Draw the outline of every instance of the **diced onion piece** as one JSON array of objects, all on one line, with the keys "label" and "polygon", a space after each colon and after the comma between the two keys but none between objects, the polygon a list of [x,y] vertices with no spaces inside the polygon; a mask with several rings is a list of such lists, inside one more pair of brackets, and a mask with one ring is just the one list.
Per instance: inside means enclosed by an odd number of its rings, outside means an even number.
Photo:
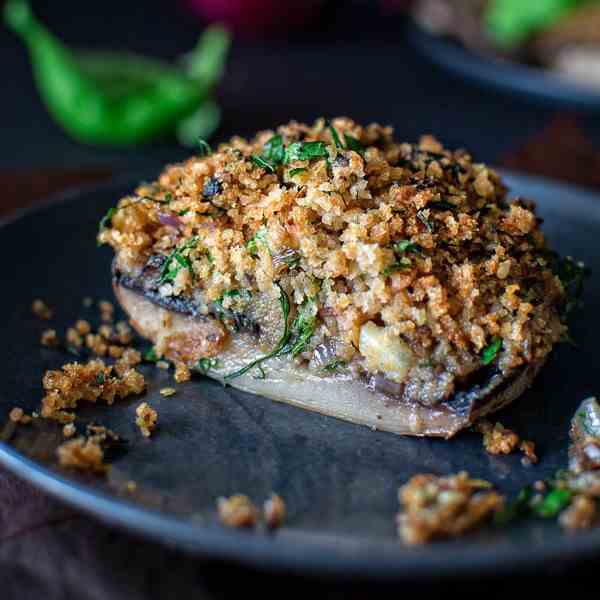
[{"label": "diced onion piece", "polygon": [[359,350],[366,360],[367,368],[372,372],[380,372],[385,374],[386,378],[398,383],[403,382],[414,363],[413,353],[398,335],[393,335],[387,328],[378,326],[370,320],[361,327],[359,339]]}]

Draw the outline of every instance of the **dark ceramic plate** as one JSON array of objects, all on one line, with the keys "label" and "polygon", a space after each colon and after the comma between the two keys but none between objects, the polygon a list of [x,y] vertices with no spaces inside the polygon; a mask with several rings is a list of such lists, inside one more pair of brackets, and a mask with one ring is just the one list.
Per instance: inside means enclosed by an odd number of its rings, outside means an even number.
[{"label": "dark ceramic plate", "polygon": [[[451,441],[397,437],[301,410],[227,388],[202,378],[179,387],[176,397],[162,398],[157,390],[171,383],[171,374],[143,366],[151,385],[146,399],[159,410],[160,428],[150,440],[142,439],[133,422],[137,399],[120,402],[112,407],[88,406],[81,411],[81,420],[101,422],[119,432],[128,443],[113,456],[113,469],[106,480],[60,472],[53,465],[53,449],[60,437],[57,426],[49,422],[15,429],[4,424],[0,463],[55,496],[108,522],[205,556],[225,558],[265,568],[395,579],[513,570],[600,553],[600,529],[575,536],[565,536],[554,522],[527,520],[505,529],[490,528],[463,539],[410,550],[397,542],[394,522],[398,486],[413,474],[424,471],[445,474],[467,469],[473,476],[491,479],[504,493],[513,494],[525,484],[549,476],[565,465],[569,420],[580,400],[598,390],[597,348],[600,331],[597,309],[600,299],[600,279],[592,278],[586,290],[586,308],[579,314],[571,332],[581,347],[560,346],[534,385],[521,400],[502,412],[501,421],[537,442],[541,461],[536,467],[521,467],[519,456],[491,457],[482,450],[481,436],[466,431]],[[0,255],[4,257],[4,292],[0,297],[2,319],[0,421],[5,424],[10,408],[18,404],[30,411],[40,406],[42,373],[74,357],[39,347],[38,340],[46,324],[31,316],[31,299],[42,296],[57,312],[52,325],[61,331],[78,317],[96,318],[96,310],[82,308],[82,297],[110,298],[110,250],[96,247],[95,234],[99,218],[136,183],[130,180],[67,195],[4,224],[0,231]],[[584,260],[599,273],[600,199],[576,188],[508,174],[513,193],[537,199],[548,237],[557,250]],[[285,527],[275,534],[232,531],[219,526],[215,517],[215,497],[242,492],[261,502],[273,489],[284,497],[290,510]],[[125,492],[125,481],[132,479],[139,485],[135,494]]]},{"label": "dark ceramic plate", "polygon": [[542,102],[551,106],[561,105],[589,112],[600,111],[600,91],[591,86],[586,86],[550,71],[513,62],[506,62],[477,54],[448,38],[431,34],[412,22],[408,27],[408,36],[414,46],[432,61],[448,70],[483,86],[496,88],[506,92]]}]

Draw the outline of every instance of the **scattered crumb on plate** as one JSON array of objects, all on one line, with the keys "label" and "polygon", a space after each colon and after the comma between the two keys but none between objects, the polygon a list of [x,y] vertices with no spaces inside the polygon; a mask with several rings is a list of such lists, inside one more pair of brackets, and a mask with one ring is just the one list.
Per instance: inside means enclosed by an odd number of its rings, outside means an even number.
[{"label": "scattered crumb on plate", "polygon": [[245,495],[237,494],[227,498],[218,498],[217,503],[217,507],[220,520],[224,525],[234,528],[241,528],[252,527],[257,524],[258,516],[258,510],[251,500]]},{"label": "scattered crumb on plate", "polygon": [[76,428],[73,422],[64,425],[62,431],[64,437],[67,438],[71,438],[76,432]]},{"label": "scattered crumb on plate", "polygon": [[109,467],[104,462],[104,452],[99,441],[91,438],[78,437],[64,442],[57,448],[57,455],[60,465],[64,467],[87,471],[102,473],[106,471]]},{"label": "scattered crumb on plate", "polygon": [[52,329],[48,329],[44,331],[43,330],[40,341],[41,345],[48,347],[57,347],[59,344],[59,339],[56,330]]},{"label": "scattered crumb on plate", "polygon": [[137,417],[135,422],[144,437],[149,437],[154,430],[155,430],[158,419],[158,415],[157,411],[150,407],[150,405],[146,402],[142,402],[136,409],[136,413]]},{"label": "scattered crumb on plate", "polygon": [[273,493],[265,502],[263,508],[263,513],[266,525],[270,529],[275,529],[281,526],[286,517],[286,507],[282,498],[278,495]]},{"label": "scattered crumb on plate", "polygon": [[56,420],[65,423],[73,421],[76,415],[68,409],[75,409],[80,401],[95,402],[100,398],[110,405],[113,404],[116,398],[124,398],[130,395],[142,393],[145,389],[146,383],[143,375],[134,369],[128,367],[118,376],[113,376],[113,367],[105,364],[102,360],[96,359],[83,364],[77,362],[65,364],[61,370],[48,370],[43,377],[43,386],[46,394],[42,400],[42,406],[41,413],[42,417]]},{"label": "scattered crumb on plate", "polygon": [[503,507],[504,498],[491,489],[491,485],[488,481],[470,478],[468,472],[462,471],[457,474],[444,477],[428,474],[420,474],[413,477],[399,489],[399,500],[403,509],[397,516],[398,533],[403,542],[410,545],[422,544],[436,539],[456,537],[483,524],[497,511]]},{"label": "scattered crumb on plate", "polygon": [[176,363],[175,368],[174,378],[177,383],[181,383],[189,381],[191,378],[191,372],[189,368],[184,363],[178,362],[180,363]]},{"label": "scattered crumb on plate", "polygon": [[39,299],[35,299],[32,303],[31,309],[34,315],[43,320],[47,320],[51,319],[53,315],[53,311],[49,308],[43,300]]},{"label": "scattered crumb on plate", "polygon": [[14,407],[9,414],[9,418],[13,423],[24,424],[28,424],[32,421],[32,417],[24,413],[23,409],[18,407]]}]

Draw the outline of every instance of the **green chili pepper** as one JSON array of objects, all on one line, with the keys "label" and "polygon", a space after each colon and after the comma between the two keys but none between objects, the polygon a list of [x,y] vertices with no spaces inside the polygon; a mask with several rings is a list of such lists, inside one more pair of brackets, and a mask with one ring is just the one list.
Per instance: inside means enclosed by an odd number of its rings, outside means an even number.
[{"label": "green chili pepper", "polygon": [[83,142],[95,144],[129,145],[147,141],[176,131],[184,142],[194,142],[199,136],[205,137],[214,130],[219,118],[218,108],[209,98],[210,92],[222,74],[229,43],[229,34],[220,27],[206,29],[194,51],[184,57],[183,65],[179,67],[125,53],[89,53],[73,51],[66,47],[35,18],[26,0],[9,0],[4,7],[4,20],[24,41],[29,51],[36,83],[51,115],[75,138]]}]

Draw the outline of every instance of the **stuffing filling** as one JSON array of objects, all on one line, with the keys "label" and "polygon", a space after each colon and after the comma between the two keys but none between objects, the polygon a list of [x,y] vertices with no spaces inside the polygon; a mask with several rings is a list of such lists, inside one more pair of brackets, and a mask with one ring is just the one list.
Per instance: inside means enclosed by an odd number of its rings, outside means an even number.
[{"label": "stuffing filling", "polygon": [[[271,300],[271,313],[285,294],[291,326],[288,346],[277,351],[318,372],[345,369],[365,379],[374,377],[405,400],[434,405],[448,398],[472,373],[491,362],[503,374],[526,364],[542,361],[565,331],[557,310],[565,298],[565,284],[556,273],[556,257],[547,250],[532,204],[519,199],[507,202],[507,190],[494,170],[473,161],[465,150],[449,151],[431,137],[423,137],[417,145],[394,142],[391,128],[373,124],[363,128],[345,117],[329,123],[321,119],[311,126],[293,122],[248,141],[237,137],[210,153],[167,168],[154,183],[142,185],[104,217],[98,239],[116,251],[114,268],[117,281],[144,294],[149,300],[178,312],[213,318],[198,359],[217,357],[235,331],[255,335],[259,347],[277,342],[253,314],[262,299]],[[161,340],[156,350],[169,356],[169,340]]]}]

